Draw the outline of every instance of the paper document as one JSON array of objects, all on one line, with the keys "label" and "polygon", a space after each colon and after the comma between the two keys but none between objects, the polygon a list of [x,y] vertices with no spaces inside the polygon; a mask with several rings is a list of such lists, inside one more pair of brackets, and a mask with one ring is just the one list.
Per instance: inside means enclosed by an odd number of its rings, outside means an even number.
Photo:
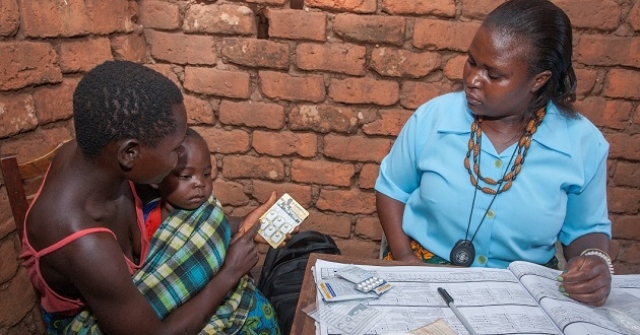
[{"label": "paper document", "polygon": [[[563,295],[559,290],[556,278],[561,272],[527,262],[515,262],[507,269],[436,267],[412,266],[373,266],[357,265],[366,270],[375,272],[395,287],[378,298],[357,301],[364,305],[381,309],[383,317],[365,333],[368,334],[408,333],[440,319],[458,334],[469,334],[438,293],[437,288],[442,287],[454,297],[457,308],[466,318],[478,334],[564,334],[573,335],[596,334],[601,335],[640,334],[640,328],[634,328],[640,314],[640,275],[619,275],[614,277],[612,293],[605,307],[594,308],[577,302]],[[336,270],[348,264],[317,260],[313,269],[316,283],[334,278]],[[339,330],[319,324],[317,333],[322,335],[341,334]],[[332,304],[342,304],[343,302],[327,303],[317,294],[317,308],[321,312]]]}]

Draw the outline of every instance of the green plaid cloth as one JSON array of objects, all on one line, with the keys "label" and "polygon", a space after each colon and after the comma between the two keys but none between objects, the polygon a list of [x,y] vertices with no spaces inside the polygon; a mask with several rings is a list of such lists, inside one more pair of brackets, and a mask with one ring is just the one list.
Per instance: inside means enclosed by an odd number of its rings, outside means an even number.
[{"label": "green plaid cloth", "polygon": [[[195,295],[205,286],[221,267],[230,243],[231,233],[230,225],[225,216],[217,199],[212,195],[207,202],[195,210],[176,210],[161,224],[152,239],[149,254],[144,265],[133,277],[134,283],[149,301],[160,318],[164,319],[168,314]],[[246,274],[227,296],[200,334],[279,334],[276,321],[269,303],[256,289],[253,280]],[[75,334],[102,334],[91,311],[87,309],[75,317],[64,333]],[[251,308],[261,318],[269,318],[260,331],[242,328],[249,315]]]}]

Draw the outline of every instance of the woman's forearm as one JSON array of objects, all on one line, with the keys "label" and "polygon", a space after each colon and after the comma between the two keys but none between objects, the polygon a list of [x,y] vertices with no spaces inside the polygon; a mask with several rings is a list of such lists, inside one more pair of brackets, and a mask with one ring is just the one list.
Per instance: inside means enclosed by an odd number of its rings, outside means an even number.
[{"label": "woman's forearm", "polygon": [[376,203],[378,215],[390,249],[395,259],[401,259],[413,255],[410,245],[410,239],[404,232],[402,228],[402,221],[405,204],[378,192],[376,195]]},{"label": "woman's forearm", "polygon": [[590,248],[594,248],[602,250],[608,254],[610,250],[609,245],[610,241],[608,236],[604,234],[600,233],[592,233],[580,237],[575,240],[569,245],[563,247],[564,255],[567,261],[576,256],[580,256],[583,251]]}]

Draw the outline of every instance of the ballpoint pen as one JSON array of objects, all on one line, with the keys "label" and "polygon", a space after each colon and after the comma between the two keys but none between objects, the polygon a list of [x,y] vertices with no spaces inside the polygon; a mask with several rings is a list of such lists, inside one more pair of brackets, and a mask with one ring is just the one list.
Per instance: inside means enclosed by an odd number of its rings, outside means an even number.
[{"label": "ballpoint pen", "polygon": [[460,312],[455,305],[454,300],[448,292],[442,287],[438,287],[438,291],[448,306],[453,312],[468,332],[472,335],[477,335],[477,334],[466,318]]}]

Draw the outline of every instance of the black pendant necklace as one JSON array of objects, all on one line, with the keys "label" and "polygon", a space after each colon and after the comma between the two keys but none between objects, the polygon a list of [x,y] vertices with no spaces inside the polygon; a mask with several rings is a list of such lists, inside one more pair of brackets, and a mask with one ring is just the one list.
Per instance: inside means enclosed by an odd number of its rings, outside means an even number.
[{"label": "black pendant necklace", "polygon": [[[458,266],[469,267],[473,262],[475,258],[475,249],[473,242],[491,207],[497,196],[500,192],[495,192],[478,226],[470,239],[468,239],[469,231],[477,194],[479,187],[474,186],[474,192],[467,228],[464,239],[458,240],[452,249],[450,255],[450,262],[454,265]],[[499,191],[503,183],[505,177],[509,171],[509,167],[513,161],[515,155],[518,150],[518,145],[514,151],[507,166],[506,166],[504,174],[497,186]],[[478,166],[480,163],[481,154],[478,152]],[[481,136],[478,139],[478,151],[481,142]]]}]

